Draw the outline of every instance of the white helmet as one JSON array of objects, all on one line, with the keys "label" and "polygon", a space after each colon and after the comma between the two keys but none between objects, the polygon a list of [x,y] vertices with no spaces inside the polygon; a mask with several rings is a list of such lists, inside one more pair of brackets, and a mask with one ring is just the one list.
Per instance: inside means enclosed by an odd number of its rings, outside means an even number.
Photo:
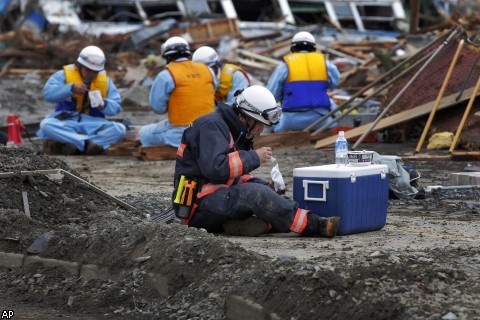
[{"label": "white helmet", "polygon": [[100,71],[104,70],[105,62],[106,61],[104,53],[99,47],[95,46],[88,46],[82,49],[76,61],[88,69],[95,71]]},{"label": "white helmet", "polygon": [[278,123],[282,114],[281,108],[277,107],[276,101],[272,93],[267,88],[257,85],[253,85],[242,91],[237,97],[234,105],[245,115],[268,126],[274,125]]},{"label": "white helmet", "polygon": [[177,54],[184,54],[190,56],[191,54],[190,48],[188,42],[184,39],[180,37],[176,36],[170,38],[162,45],[161,50],[161,56],[165,58],[166,57],[170,55]]},{"label": "white helmet", "polygon": [[311,33],[305,31],[301,31],[301,32],[296,33],[292,39],[291,44],[291,51],[294,52],[301,50],[314,51],[316,48],[316,43],[315,39]]},{"label": "white helmet", "polygon": [[220,59],[216,51],[212,48],[208,46],[204,46],[200,47],[196,50],[195,51],[192,56],[192,61],[202,63],[211,66],[218,64],[220,61]]}]

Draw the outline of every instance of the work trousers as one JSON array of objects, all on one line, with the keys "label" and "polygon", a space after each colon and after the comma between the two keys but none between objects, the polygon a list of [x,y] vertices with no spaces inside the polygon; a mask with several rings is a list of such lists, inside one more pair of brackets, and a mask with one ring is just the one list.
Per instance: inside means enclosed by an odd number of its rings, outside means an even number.
[{"label": "work trousers", "polygon": [[[205,229],[210,232],[220,232],[223,230],[222,225],[225,221],[233,219],[243,219],[253,215],[268,222],[272,227],[272,232],[281,233],[289,232],[295,218],[298,207],[298,203],[292,200],[279,195],[266,185],[255,183],[245,183],[220,189],[209,195],[203,197],[193,217],[189,222],[189,226]],[[305,230],[316,228],[316,220],[308,220]]]},{"label": "work trousers", "polygon": [[41,123],[37,135],[43,139],[49,139],[65,143],[71,143],[75,145],[77,149],[83,152],[85,149],[85,141],[89,140],[107,149],[110,145],[123,139],[126,132],[126,126],[120,123],[111,121],[104,118],[94,117],[84,114],[81,115],[80,121],[78,121],[78,113],[73,113],[69,119],[60,120],[54,117],[62,112],[58,111],[44,119]]}]

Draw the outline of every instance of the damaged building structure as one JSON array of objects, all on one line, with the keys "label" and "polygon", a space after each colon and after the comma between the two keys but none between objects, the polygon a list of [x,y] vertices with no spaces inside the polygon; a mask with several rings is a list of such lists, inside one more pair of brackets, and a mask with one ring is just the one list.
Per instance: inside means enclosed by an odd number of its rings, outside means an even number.
[{"label": "damaged building structure", "polygon": [[[436,59],[431,66],[419,72],[420,66],[413,68],[404,61],[421,59],[423,52],[434,52],[454,24],[463,30],[465,40],[471,39],[477,22],[474,15],[476,3],[472,1],[432,1],[427,5],[421,1],[379,0],[341,1],[309,0],[194,0],[159,1],[141,0],[132,1],[118,0],[83,0],[73,1],[51,0],[23,1],[3,1],[1,8],[4,16],[2,41],[4,48],[0,53],[2,75],[19,68],[55,69],[66,63],[83,42],[78,35],[84,35],[93,42],[102,43],[110,58],[111,74],[116,74],[126,103],[148,108],[148,86],[164,63],[158,56],[160,45],[169,36],[180,35],[189,41],[193,49],[203,45],[214,46],[224,60],[241,65],[251,76],[253,83],[265,84],[270,74],[289,49],[289,42],[293,34],[300,30],[310,31],[315,37],[319,47],[337,66],[341,73],[341,84],[333,97],[343,114],[331,125],[353,130],[347,133],[348,138],[363,140],[373,132],[379,141],[399,142],[418,139],[427,114],[423,113],[393,121],[376,119],[392,99],[395,103],[382,117],[398,114],[427,103],[434,103],[449,65],[449,59]],[[412,101],[412,106],[405,106],[403,96],[418,97],[417,84],[412,84],[405,91],[392,88],[401,87],[416,73],[428,74],[429,70],[443,71],[422,95],[428,100]],[[38,50],[28,54],[18,51],[32,46],[28,39],[13,41],[12,30],[29,30],[38,38]],[[55,49],[55,40],[47,44],[41,33],[49,35],[75,34],[71,47],[64,47],[62,53]],[[332,132],[325,129],[315,132],[307,128],[301,134],[306,143],[319,141]],[[474,85],[476,69],[464,85],[449,85],[447,92],[466,92]],[[441,57],[452,57],[460,37],[460,33],[444,48]],[[468,128],[460,140],[467,149],[476,150],[477,143],[472,140],[475,134],[468,134]],[[471,41],[463,49],[461,55],[472,57],[477,45]],[[434,130],[454,132],[456,124],[433,125]],[[468,68],[457,75],[458,65],[453,72],[454,81],[470,72]],[[331,138],[315,145],[319,147],[332,144]],[[134,145],[120,153],[137,151],[138,143]],[[365,125],[380,121],[380,126],[371,129]],[[459,63],[474,63],[469,59],[459,59]],[[469,102],[464,99],[454,104]],[[467,122],[472,122],[474,111]],[[467,18],[460,19],[459,13]],[[44,20],[39,19],[40,12]]]}]

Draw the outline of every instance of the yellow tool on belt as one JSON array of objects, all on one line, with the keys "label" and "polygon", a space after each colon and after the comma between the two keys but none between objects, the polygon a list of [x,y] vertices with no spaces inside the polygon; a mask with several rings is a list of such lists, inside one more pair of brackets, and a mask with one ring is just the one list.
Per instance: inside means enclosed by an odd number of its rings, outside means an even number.
[{"label": "yellow tool on belt", "polygon": [[174,203],[179,204],[181,199],[182,194],[184,189],[185,181],[185,176],[183,175],[181,175],[179,182],[179,184],[177,188],[177,191],[176,196],[174,200]]}]

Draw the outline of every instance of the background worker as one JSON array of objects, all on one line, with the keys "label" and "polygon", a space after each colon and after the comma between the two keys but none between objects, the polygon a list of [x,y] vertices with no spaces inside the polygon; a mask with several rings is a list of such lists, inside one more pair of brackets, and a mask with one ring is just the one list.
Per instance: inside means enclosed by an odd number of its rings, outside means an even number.
[{"label": "background worker", "polygon": [[37,135],[43,139],[48,139],[62,144],[62,154],[74,154],[78,152],[91,155],[100,154],[112,144],[123,139],[127,128],[120,123],[107,120],[104,116],[114,116],[121,112],[121,97],[114,83],[107,75],[104,69],[106,60],[103,51],[95,46],[86,46],[80,53],[75,64],[65,65],[63,69],[53,74],[47,81],[41,93],[47,102],[56,103],[55,112],[47,116],[41,123]]},{"label": "background worker", "polygon": [[168,118],[157,123],[144,126],[140,129],[139,134],[140,141],[143,146],[162,145],[178,146],[183,132],[187,126],[200,116],[214,111],[214,77],[211,70],[203,64],[190,61],[191,52],[187,41],[180,37],[171,37],[163,44],[161,55],[167,62],[167,67],[158,74],[150,90],[150,103],[154,112],[161,114],[168,113]]},{"label": "background worker", "polygon": [[223,102],[230,104],[234,102],[234,93],[238,90],[244,89],[250,86],[250,80],[246,72],[241,68],[233,64],[225,63],[220,59],[216,51],[212,48],[208,46],[201,46],[192,54],[192,61],[193,61],[205,64],[212,69],[216,77],[217,82],[219,83],[215,94],[216,101]]},{"label": "background worker", "polygon": [[[253,139],[259,136],[265,125],[270,126],[277,123],[281,116],[281,109],[277,107],[273,95],[264,87],[255,85],[246,89],[237,96],[233,106],[219,103],[217,110],[196,120],[193,125],[185,130],[177,154],[174,178],[176,187],[182,176],[197,179],[198,193],[189,216],[184,223],[197,228],[204,228],[211,233],[224,231],[230,234],[252,236],[270,231],[283,233],[291,231],[304,236],[321,236],[332,237],[336,235],[339,221],[339,217],[322,218],[298,207],[298,203],[276,193],[266,181],[254,177],[249,174],[272,157],[272,150],[269,146],[253,150]],[[179,209],[174,203],[174,208]]]},{"label": "background worker", "polygon": [[[336,66],[332,63],[326,60],[325,56],[321,53],[316,52],[316,43],[312,34],[303,31],[294,35],[291,42],[291,54],[284,56],[284,62],[276,67],[269,80],[267,87],[282,105],[283,117],[279,124],[273,128],[274,132],[289,131],[301,131],[325,114],[336,107],[335,103],[331,100],[327,94],[328,89],[333,89],[339,82],[340,78],[340,74]],[[330,118],[317,125],[314,129],[319,128],[332,119]]]}]

